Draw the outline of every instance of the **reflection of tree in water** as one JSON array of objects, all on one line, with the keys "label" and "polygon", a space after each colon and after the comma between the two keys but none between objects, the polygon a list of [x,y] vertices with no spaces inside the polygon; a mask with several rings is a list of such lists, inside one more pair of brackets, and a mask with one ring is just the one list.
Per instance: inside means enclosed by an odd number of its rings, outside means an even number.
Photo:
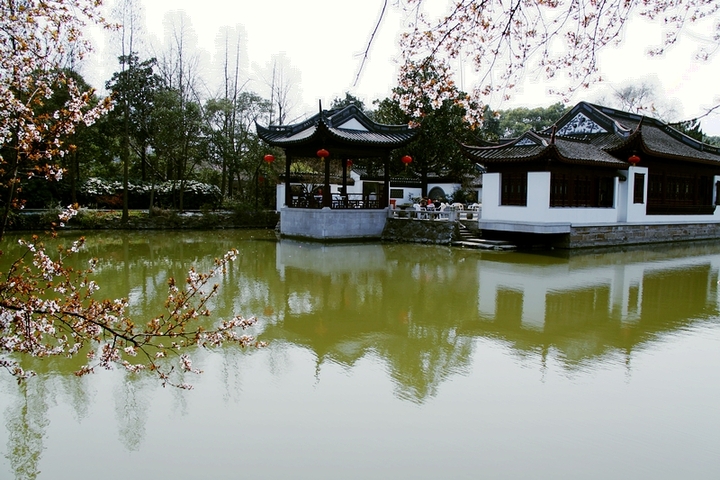
[{"label": "reflection of tree in water", "polygon": [[[182,275],[196,260],[208,261],[232,247],[240,247],[241,255],[218,280],[221,292],[213,306],[217,319],[237,314],[260,316],[263,340],[270,341],[272,372],[279,374],[289,366],[289,349],[304,348],[316,357],[319,366],[328,361],[351,367],[367,355],[383,361],[399,398],[422,404],[437,394],[444,381],[469,369],[477,339],[489,338],[508,346],[517,355],[541,361],[552,355],[563,367],[572,369],[618,353],[628,356],[648,342],[686,328],[702,319],[717,318],[717,272],[720,267],[719,246],[586,255],[560,258],[517,253],[498,255],[440,247],[409,245],[314,246],[248,241],[243,235],[181,233],[176,238],[162,234],[110,236],[88,242],[96,247],[84,255],[107,258],[99,279],[104,297],[124,296],[130,292],[138,315],[155,310],[165,297],[167,276]],[[86,416],[89,399],[85,382],[71,374],[80,364],[74,360],[29,360],[23,366],[41,375],[20,389],[17,400],[5,413],[10,436],[7,455],[18,478],[35,478],[47,427],[48,391],[65,392],[79,418]],[[138,450],[145,434],[148,407],[156,383],[128,377],[115,391],[119,435],[128,450]],[[223,376],[227,400],[241,392],[244,351],[227,350],[223,352]],[[187,397],[178,391],[176,409],[182,410]],[[527,306],[537,300],[542,307],[534,311]]]},{"label": "reflection of tree in water", "polygon": [[454,375],[467,373],[473,351],[473,338],[457,336],[454,330],[445,330],[420,328],[421,332],[409,332],[409,338],[394,338],[375,347],[379,355],[389,363],[391,376],[395,382],[398,397],[419,403],[435,396],[441,383]]},{"label": "reflection of tree in water", "polygon": [[138,451],[146,432],[146,426],[150,402],[147,388],[152,380],[135,376],[126,376],[125,380],[116,384],[114,399],[120,439],[129,451]]},{"label": "reflection of tree in water", "polygon": [[5,412],[6,425],[9,435],[6,455],[15,474],[16,480],[28,480],[37,478],[40,473],[39,464],[44,446],[44,438],[49,422],[47,414],[48,408],[48,392],[49,382],[43,380],[26,382],[17,385],[17,394],[14,404],[11,404]]},{"label": "reflection of tree in water", "polygon": [[[442,247],[409,247],[390,245],[376,245],[371,249],[365,246],[364,255],[353,266],[348,259],[357,247],[333,247],[322,251],[315,260],[306,260],[306,265],[291,257],[297,253],[288,252],[289,262],[284,267],[284,303],[277,307],[277,320],[264,331],[263,338],[271,343],[288,342],[306,347],[315,354],[320,365],[327,360],[351,367],[365,355],[376,355],[386,363],[400,398],[420,403],[435,395],[440,384],[452,375],[465,372],[471,361],[473,338],[456,334],[457,320],[475,311],[477,276],[472,262],[462,263],[457,251]],[[343,268],[334,268],[334,259]]]},{"label": "reflection of tree in water", "polygon": [[22,367],[34,371],[38,375],[20,383],[16,383],[14,378],[3,377],[7,382],[4,389],[9,392],[8,397],[14,396],[15,400],[5,411],[6,427],[9,433],[7,453],[7,457],[17,480],[36,478],[40,472],[38,467],[44,448],[44,437],[49,423],[48,410],[57,404],[59,398],[63,398],[63,403],[71,407],[74,416],[78,421],[88,416],[92,396],[88,389],[91,381],[86,377],[76,377],[71,372],[78,366],[68,359],[45,359],[25,358]]}]

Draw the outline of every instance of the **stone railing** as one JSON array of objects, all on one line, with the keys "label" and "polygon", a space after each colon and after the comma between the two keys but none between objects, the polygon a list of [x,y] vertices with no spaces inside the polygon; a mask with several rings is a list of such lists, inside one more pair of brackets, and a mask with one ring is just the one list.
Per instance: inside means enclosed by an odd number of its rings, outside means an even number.
[{"label": "stone railing", "polygon": [[419,220],[446,221],[454,222],[459,219],[458,211],[452,208],[447,208],[443,210],[428,210],[424,209],[418,210],[410,208],[406,209],[391,209],[388,210],[388,217],[390,218]]}]

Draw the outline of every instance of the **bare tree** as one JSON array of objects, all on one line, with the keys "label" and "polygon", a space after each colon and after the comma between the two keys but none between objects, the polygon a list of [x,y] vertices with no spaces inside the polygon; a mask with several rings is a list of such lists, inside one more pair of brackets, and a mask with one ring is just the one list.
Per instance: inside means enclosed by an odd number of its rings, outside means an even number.
[{"label": "bare tree", "polygon": [[[135,40],[141,28],[141,12],[142,6],[138,0],[118,0],[113,13],[119,22],[119,31],[121,52],[119,58],[123,76],[128,68],[132,68],[133,59],[137,58],[135,54]],[[123,210],[121,222],[126,224],[129,219],[129,174],[130,152],[130,100],[124,95],[117,99],[118,107],[122,109],[121,159],[123,166]]]},{"label": "bare tree", "polygon": [[155,144],[158,154],[165,156],[167,178],[173,182],[177,209],[183,210],[183,192],[189,176],[201,159],[202,111],[200,96],[199,58],[195,52],[196,35],[186,14],[179,12],[168,18],[167,45],[159,63],[160,71],[166,87],[162,100],[159,104],[163,107],[158,116],[162,125]]},{"label": "bare tree", "polygon": [[286,121],[291,111],[296,105],[297,91],[299,80],[297,70],[291,66],[289,59],[282,53],[274,56],[272,62],[268,66],[266,74],[263,78],[270,91],[270,101],[272,105],[272,110],[269,123],[283,125]]}]

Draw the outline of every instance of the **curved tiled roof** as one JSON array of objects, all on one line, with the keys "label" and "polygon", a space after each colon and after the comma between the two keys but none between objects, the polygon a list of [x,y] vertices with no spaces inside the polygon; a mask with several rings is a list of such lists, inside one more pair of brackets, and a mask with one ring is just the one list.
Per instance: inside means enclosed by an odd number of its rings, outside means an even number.
[{"label": "curved tiled roof", "polygon": [[387,125],[379,124],[371,120],[359,109],[354,104],[339,110],[325,110],[302,122],[293,125],[264,127],[256,123],[256,127],[259,137],[271,145],[283,147],[308,144],[330,140],[350,145],[375,146],[379,147],[394,148],[402,146],[410,142],[417,135],[418,131],[410,128],[406,125]]},{"label": "curved tiled roof", "polygon": [[556,124],[540,133],[528,132],[516,140],[496,146],[462,146],[469,157],[480,163],[508,163],[532,161],[550,158],[565,163],[626,167],[628,163],[612,155],[640,144],[646,153],[681,161],[720,165],[720,149],[695,140],[659,120],[584,102],[580,102],[558,120]]},{"label": "curved tiled roof", "polygon": [[471,159],[481,164],[500,163],[512,163],[525,162],[552,158],[561,163],[604,166],[617,168],[628,165],[586,140],[570,139],[541,135],[533,132],[527,132],[522,136],[511,142],[496,146],[488,147],[482,147],[463,145],[463,149]]}]

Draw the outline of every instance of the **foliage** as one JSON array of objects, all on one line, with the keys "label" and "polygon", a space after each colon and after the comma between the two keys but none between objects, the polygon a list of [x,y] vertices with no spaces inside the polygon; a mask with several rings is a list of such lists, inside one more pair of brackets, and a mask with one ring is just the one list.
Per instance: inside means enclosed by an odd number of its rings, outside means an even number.
[{"label": "foliage", "polygon": [[696,119],[671,124],[672,127],[685,134],[692,138],[701,142],[705,141],[706,136],[705,136],[700,127],[700,122]]},{"label": "foliage", "polygon": [[332,101],[330,107],[332,109],[341,109],[346,107],[350,105],[354,105],[358,107],[361,111],[365,112],[366,108],[363,101],[348,92],[345,92],[345,98],[335,97]]},{"label": "foliage", "polygon": [[[176,190],[179,186],[175,182],[169,181],[155,183],[146,181],[137,180],[128,183],[128,187],[132,208],[141,208],[149,204],[149,197],[152,191],[156,196],[155,204],[168,207],[172,205]],[[115,205],[103,205],[104,200],[119,195],[124,189],[122,181],[110,181],[91,177],[86,180],[80,187],[81,200],[85,203],[103,207],[118,207]],[[204,204],[220,205],[221,197],[218,186],[191,180],[183,183],[186,206],[190,208],[199,208]]]},{"label": "foliage", "polygon": [[207,101],[205,107],[206,118],[210,128],[210,152],[216,164],[222,171],[223,184],[228,186],[221,188],[222,193],[231,196],[248,197],[252,194],[257,194],[257,187],[260,177],[269,177],[273,180],[278,179],[272,165],[267,165],[263,160],[266,148],[257,135],[255,124],[269,120],[272,104],[253,92],[240,92],[231,98],[226,97],[214,98]]},{"label": "foliage", "polygon": [[554,124],[569,109],[562,102],[558,102],[548,107],[539,107],[531,109],[522,107],[505,110],[498,112],[499,128],[502,137],[511,138],[517,137],[528,130],[540,131]]},{"label": "foliage", "polygon": [[720,147],[720,136],[707,136],[703,139],[707,144]]},{"label": "foliage", "polygon": [[[116,127],[116,135],[127,135],[134,156],[139,159],[142,180],[146,179],[146,172],[148,164],[147,155],[153,133],[152,118],[156,96],[164,84],[162,78],[154,72],[158,60],[151,58],[141,61],[137,54],[132,53],[128,55],[119,57],[119,62],[123,67],[121,71],[114,73],[110,81],[106,82],[106,88],[110,90],[118,103],[118,108],[114,109],[109,116],[108,121]],[[127,132],[125,126],[125,117],[127,117]]]},{"label": "foliage", "polygon": [[[475,83],[468,99],[479,103],[492,95],[500,95],[506,99],[528,69],[540,72],[547,78],[566,76],[569,82],[568,88],[555,93],[568,93],[601,80],[597,55],[606,47],[620,41],[628,18],[637,14],[642,19],[663,21],[667,29],[662,44],[650,51],[650,55],[658,55],[675,42],[686,23],[698,23],[709,18],[715,20],[713,41],[699,50],[698,57],[707,58],[717,47],[720,31],[717,15],[720,8],[716,0],[617,0],[605,1],[583,0],[564,2],[556,0],[463,0],[451,3],[444,14],[429,13],[436,4],[421,0],[405,0],[401,2],[408,12],[408,26],[401,38],[402,61],[400,81],[407,88],[407,71],[416,69],[418,64],[433,63],[440,65],[441,79],[426,78],[414,94],[429,95],[432,99],[443,100],[445,86],[452,81],[449,61],[459,58],[469,58],[475,70]],[[479,110],[467,109],[473,121],[480,123]]]},{"label": "foliage", "polygon": [[[209,273],[200,273],[191,268],[183,288],[173,279],[169,280],[168,295],[163,312],[146,322],[137,322],[126,315],[127,299],[95,299],[99,287],[91,277],[97,261],[92,261],[87,269],[76,269],[64,266],[64,262],[82,248],[84,241],[82,237],[67,247],[60,246],[55,254],[50,254],[36,236],[31,242],[20,241],[24,252],[10,266],[0,282],[0,365],[19,379],[24,379],[34,374],[22,369],[17,361],[9,356],[19,353],[41,358],[86,356],[87,362],[75,373],[81,376],[100,369],[122,368],[131,373],[146,371],[155,373],[165,385],[192,388],[180,377],[183,372],[201,373],[192,367],[191,359],[184,350],[191,346],[213,348],[230,342],[241,346],[263,346],[251,336],[237,334],[255,323],[257,319],[237,317],[220,322],[217,326],[207,329],[202,320],[211,314],[207,304],[220,287],[209,283],[214,276],[224,273],[226,265],[235,259],[237,253],[234,249],[215,261],[215,266]],[[60,218],[66,222],[76,211],[68,210]]]},{"label": "foliage", "polygon": [[[20,176],[37,175],[50,179],[61,178],[62,172],[55,163],[55,159],[63,156],[74,147],[66,142],[79,124],[90,125],[111,106],[109,98],[92,107],[92,90],[82,90],[72,76],[68,76],[64,67],[72,58],[81,58],[91,47],[82,35],[88,24],[107,25],[98,13],[101,2],[94,0],[56,0],[52,2],[29,0],[21,2],[5,0],[0,3],[0,181],[3,192],[3,219],[0,228],[0,238],[4,230],[10,209],[20,207],[22,202],[18,197],[17,185]],[[59,88],[67,91],[67,99],[62,106],[52,109],[45,108],[46,103]]]},{"label": "foliage", "polygon": [[[444,92],[440,97],[436,97],[429,91],[427,95],[422,92],[422,84],[442,81],[444,73],[431,64],[418,64],[414,70],[405,70],[406,77],[393,91],[393,98],[375,102],[377,107],[373,116],[376,121],[387,124],[409,124],[419,128],[418,136],[411,144],[395,152],[396,159],[392,163],[400,174],[404,168],[419,175],[426,191],[428,175],[434,173],[441,175],[460,177],[471,170],[472,166],[462,153],[458,142],[472,142],[484,133],[480,130],[473,131],[466,121],[466,95],[458,89],[452,82],[439,88]],[[402,167],[399,156],[410,155],[413,160],[409,167]],[[475,104],[469,104],[470,108],[475,108]]]}]

